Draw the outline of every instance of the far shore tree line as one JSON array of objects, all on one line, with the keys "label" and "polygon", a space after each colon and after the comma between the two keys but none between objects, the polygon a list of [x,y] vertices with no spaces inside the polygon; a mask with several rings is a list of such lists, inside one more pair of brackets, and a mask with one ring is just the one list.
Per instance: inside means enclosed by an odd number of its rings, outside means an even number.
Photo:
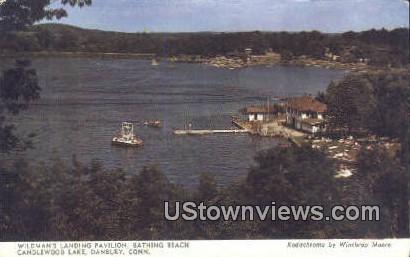
[{"label": "far shore tree line", "polygon": [[67,52],[112,53],[149,53],[164,57],[183,55],[196,55],[207,57],[221,55],[242,55],[245,48],[252,48],[254,54],[263,54],[267,51],[273,51],[279,53],[285,61],[301,56],[306,56],[318,59],[323,59],[335,57],[337,61],[350,63],[365,62],[375,66],[403,67],[409,64],[409,28],[400,28],[389,31],[385,29],[364,31],[365,32],[349,32],[337,34],[327,34],[316,31],[292,33],[288,32],[263,32],[213,33],[209,32],[199,33],[125,33],[83,29],[66,25],[52,24],[42,24],[27,28],[17,33],[10,34],[0,39],[0,48],[4,52],[63,51]]}]

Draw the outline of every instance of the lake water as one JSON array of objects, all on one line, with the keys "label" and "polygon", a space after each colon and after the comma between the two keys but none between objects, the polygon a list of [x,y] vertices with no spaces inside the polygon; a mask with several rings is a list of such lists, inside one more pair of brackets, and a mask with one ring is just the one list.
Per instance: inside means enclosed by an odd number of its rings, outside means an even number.
[{"label": "lake water", "polygon": [[[314,94],[325,89],[331,80],[341,78],[346,72],[314,68],[284,67],[253,67],[236,70],[227,70],[196,64],[183,64],[151,66],[151,62],[143,60],[119,60],[67,58],[46,58],[33,60],[33,66],[37,69],[42,89],[41,100],[16,118],[16,124],[21,132],[35,132],[34,149],[26,151],[23,155],[31,160],[47,162],[57,158],[62,159],[70,163],[74,154],[82,163],[88,163],[92,160],[99,160],[106,166],[112,168],[122,168],[130,172],[139,172],[143,166],[156,165],[174,182],[187,186],[196,185],[200,172],[208,172],[214,175],[221,184],[231,183],[245,176],[257,152],[277,145],[277,139],[256,137],[244,134],[221,134],[201,136],[173,136],[173,129],[183,128],[186,122],[191,122],[194,129],[222,129],[231,128],[230,116],[238,114],[238,110],[247,105],[265,103],[268,96],[291,96],[309,93]],[[124,148],[111,146],[111,139],[117,132],[122,121],[134,121],[136,134],[144,140],[145,144],[142,148]],[[164,129],[155,129],[142,126],[143,120],[160,119],[164,121]],[[20,156],[11,155],[6,158],[17,158]]]}]

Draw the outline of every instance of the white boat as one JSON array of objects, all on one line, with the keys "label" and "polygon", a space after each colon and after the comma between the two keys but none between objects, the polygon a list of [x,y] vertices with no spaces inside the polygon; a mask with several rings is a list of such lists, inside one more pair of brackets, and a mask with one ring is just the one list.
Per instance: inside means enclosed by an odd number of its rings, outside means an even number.
[{"label": "white boat", "polygon": [[139,146],[143,145],[143,141],[139,138],[134,135],[133,127],[133,123],[123,122],[121,126],[121,129],[120,134],[112,139],[112,144],[116,145],[129,146]]},{"label": "white boat", "polygon": [[148,120],[150,121],[146,121],[145,120],[144,125],[147,126],[155,128],[162,128],[162,122],[159,120]]},{"label": "white boat", "polygon": [[157,60],[156,59],[152,59],[152,61],[151,65],[154,66],[158,66],[159,64]]}]

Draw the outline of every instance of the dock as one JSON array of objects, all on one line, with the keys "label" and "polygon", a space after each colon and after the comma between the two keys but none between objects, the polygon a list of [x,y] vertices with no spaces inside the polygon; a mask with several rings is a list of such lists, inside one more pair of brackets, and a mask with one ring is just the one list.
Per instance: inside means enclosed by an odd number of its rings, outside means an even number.
[{"label": "dock", "polygon": [[241,130],[246,130],[250,132],[251,132],[251,126],[245,122],[242,121],[237,118],[233,117],[232,118],[232,124],[239,128]]},{"label": "dock", "polygon": [[262,136],[267,137],[281,137],[286,139],[292,143],[299,146],[302,145],[306,138],[306,134],[300,131],[295,130],[288,127],[284,126],[282,122],[278,120],[273,120],[269,122],[260,123],[259,126],[253,127],[251,123],[239,119],[235,117],[232,117],[232,122],[237,128],[249,131],[250,134]]},{"label": "dock", "polygon": [[179,135],[204,135],[208,134],[225,133],[249,133],[250,131],[246,129],[233,129],[229,130],[174,130],[174,134]]}]

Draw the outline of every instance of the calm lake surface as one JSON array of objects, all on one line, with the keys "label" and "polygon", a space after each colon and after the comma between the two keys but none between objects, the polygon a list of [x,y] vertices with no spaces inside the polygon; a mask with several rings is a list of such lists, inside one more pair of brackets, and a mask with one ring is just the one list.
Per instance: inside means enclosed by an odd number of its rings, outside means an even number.
[{"label": "calm lake surface", "polygon": [[[245,176],[257,152],[275,146],[279,140],[245,135],[223,134],[200,136],[173,136],[173,129],[184,128],[185,122],[191,122],[194,129],[222,129],[231,128],[230,116],[238,114],[238,110],[247,105],[265,103],[268,96],[290,96],[324,91],[331,80],[340,79],[346,72],[314,68],[282,67],[254,67],[237,70],[227,70],[196,64],[177,64],[173,65],[162,63],[158,66],[152,66],[150,61],[138,60],[59,58],[34,59],[33,66],[37,69],[42,89],[41,100],[19,116],[15,122],[21,133],[33,132],[37,135],[34,140],[34,148],[25,152],[22,156],[34,161],[47,163],[55,159],[61,159],[71,163],[74,154],[85,165],[92,160],[99,160],[106,166],[112,168],[122,168],[129,172],[139,172],[144,166],[157,165],[172,181],[188,187],[197,184],[199,173],[206,172],[213,174],[221,184],[228,184]],[[134,121],[136,134],[144,140],[145,144],[142,148],[124,148],[111,146],[110,140],[117,132],[122,121]],[[149,128],[142,125],[143,120],[160,119],[164,121],[164,128],[160,129]],[[6,157],[13,159],[21,158],[21,154]]]}]

